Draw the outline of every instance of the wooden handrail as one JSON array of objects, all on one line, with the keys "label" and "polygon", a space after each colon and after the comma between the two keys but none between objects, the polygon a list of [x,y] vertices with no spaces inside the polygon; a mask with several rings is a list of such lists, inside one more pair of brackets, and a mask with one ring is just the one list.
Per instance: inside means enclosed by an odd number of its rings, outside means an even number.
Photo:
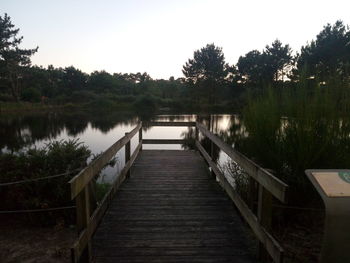
[{"label": "wooden handrail", "polygon": [[134,135],[142,128],[142,123],[139,123],[132,131],[120,139],[111,146],[103,153],[97,158],[93,161],[79,173],[69,181],[71,189],[71,199],[74,199],[86,186],[93,178],[97,173],[101,171],[103,167],[107,164],[118,151],[129,142]]},{"label": "wooden handrail", "polygon": [[271,194],[282,202],[286,202],[286,193],[288,186],[282,181],[263,168],[258,165],[239,152],[235,150],[229,145],[224,142],[218,137],[205,128],[205,126],[197,122],[196,126],[200,131],[223,151],[235,162],[241,167],[252,177],[261,185],[271,193]]},{"label": "wooden handrail", "polygon": [[[153,126],[164,127],[195,127],[197,123],[193,122],[147,122],[146,121],[145,126],[151,127]],[[183,144],[187,141],[183,139],[144,139],[142,140],[143,144]]]},{"label": "wooden handrail", "polygon": [[259,222],[258,219],[228,181],[224,175],[219,169],[212,159],[200,143],[196,141],[197,148],[203,156],[208,163],[219,180],[221,185],[232,200],[240,212],[242,216],[251,228],[257,237],[265,246],[275,262],[280,262],[283,257],[283,249],[273,237],[264,228]]},{"label": "wooden handrail", "polygon": [[[288,186],[265,169],[262,168],[242,154],[238,152],[204,127],[202,124],[193,122],[150,122],[147,126],[171,126],[196,127],[195,136],[197,148],[212,169],[212,173],[218,178],[221,185],[230,197],[259,240],[260,255],[264,255],[264,250],[271,256],[274,262],[282,262],[284,252],[282,248],[269,232],[271,225],[271,218],[272,196],[285,203]],[[71,199],[76,199],[77,207],[77,227],[79,232],[79,236],[72,249],[72,258],[73,262],[79,262],[85,256],[86,261],[91,261],[91,238],[108,207],[114,195],[118,188],[130,173],[129,171],[142,148],[142,144],[175,143],[183,143],[185,140],[173,139],[142,139],[142,123],[139,123],[133,130],[115,143],[96,159],[92,162],[76,176],[70,180],[71,194]],[[229,182],[225,174],[223,174],[212,159],[214,144],[227,154],[230,158],[245,170],[249,176],[259,184],[258,212],[256,216],[254,213],[240,196]],[[125,166],[115,180],[110,189],[96,209],[91,208],[90,196],[90,192],[93,188],[94,178],[123,146],[125,146],[126,162]],[[208,154],[199,141],[199,132],[211,140],[211,153]],[[139,143],[134,152],[130,155],[130,141],[137,132],[139,132]]]},{"label": "wooden handrail", "polygon": [[[130,173],[129,172],[132,165],[137,157],[139,152],[142,148],[142,124],[141,122],[129,133],[128,133],[110,147],[102,154],[97,159],[92,162],[76,176],[69,181],[71,188],[71,198],[76,200],[77,228],[79,232],[78,238],[73,245],[71,251],[73,262],[82,262],[80,261],[90,262],[92,257],[91,248],[91,238],[107,209],[116,191],[121,184]],[[90,207],[96,202],[90,200],[91,190],[94,189],[94,178],[113,157],[123,146],[125,146],[126,156],[126,162],[124,167],[113,183],[111,187],[102,200],[95,209]],[[131,156],[130,155],[130,141],[137,132],[139,132],[139,143]]]},{"label": "wooden handrail", "polygon": [[185,140],[181,139],[143,139],[143,144],[182,144],[186,142]]},{"label": "wooden handrail", "polygon": [[183,127],[192,127],[196,126],[196,122],[146,122],[145,121],[144,126],[164,126]]},{"label": "wooden handrail", "polygon": [[[196,147],[211,168],[214,175],[218,178],[221,185],[233,201],[243,217],[249,225],[259,240],[259,258],[265,260],[268,253],[270,255],[274,262],[283,262],[284,250],[274,237],[269,232],[271,227],[272,207],[272,195],[282,202],[286,202],[286,193],[289,186],[264,169],[259,166],[245,156],[234,149],[208,130],[201,123],[196,123]],[[234,188],[229,182],[225,174],[223,174],[212,159],[213,151],[213,143],[226,153],[230,158],[245,170],[245,172],[259,184],[258,205],[257,217],[246,203],[240,196]],[[211,140],[211,154],[208,154],[202,145],[200,144],[198,135],[199,131],[205,136]],[[250,179],[249,184],[253,183]],[[249,189],[252,189],[251,184]]]}]

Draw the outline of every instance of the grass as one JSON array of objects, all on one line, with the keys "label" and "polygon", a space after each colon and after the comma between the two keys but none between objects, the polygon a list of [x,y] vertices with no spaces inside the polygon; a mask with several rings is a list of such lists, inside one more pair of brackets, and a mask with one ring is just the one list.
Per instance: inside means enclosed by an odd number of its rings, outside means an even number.
[{"label": "grass", "polygon": [[304,170],[313,168],[323,169],[327,168],[331,169],[350,167],[350,120],[349,116],[350,102],[350,83],[331,80],[325,85],[319,85],[317,81],[311,81],[304,78],[293,88],[280,90],[267,89],[261,97],[250,98],[248,105],[244,108],[242,121],[245,130],[236,139],[236,147],[251,158],[258,162],[261,166],[274,170],[277,176],[286,182],[290,187],[293,202],[305,203],[305,198],[310,197],[310,202],[316,193],[304,174]]}]

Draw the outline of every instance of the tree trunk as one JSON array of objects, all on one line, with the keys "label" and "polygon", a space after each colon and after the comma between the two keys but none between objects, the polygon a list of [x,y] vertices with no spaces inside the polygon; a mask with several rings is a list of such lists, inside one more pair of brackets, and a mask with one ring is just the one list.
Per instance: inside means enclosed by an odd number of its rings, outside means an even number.
[{"label": "tree trunk", "polygon": [[17,76],[15,76],[15,80],[11,74],[10,73],[11,77],[10,78],[11,92],[16,102],[19,102],[20,100],[20,95],[19,82]]}]

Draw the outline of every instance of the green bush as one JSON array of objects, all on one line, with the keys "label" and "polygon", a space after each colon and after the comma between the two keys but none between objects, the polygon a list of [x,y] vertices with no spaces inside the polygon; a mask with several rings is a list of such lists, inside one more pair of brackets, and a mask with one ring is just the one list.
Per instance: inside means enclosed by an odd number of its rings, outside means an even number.
[{"label": "green bush", "polygon": [[70,97],[70,101],[74,103],[87,103],[92,101],[96,99],[99,96],[94,93],[89,91],[74,91]]},{"label": "green bush", "polygon": [[103,97],[99,97],[99,98],[93,101],[88,104],[88,107],[94,109],[101,111],[106,111],[113,110],[117,105],[113,100]]},{"label": "green bush", "polygon": [[77,140],[69,140],[67,141],[59,141],[51,142],[43,148],[39,149],[33,148],[24,152],[14,153],[2,153],[0,156],[0,183],[4,183],[32,179],[37,179],[49,176],[70,172],[70,174],[50,179],[46,179],[37,181],[11,185],[1,187],[0,194],[1,201],[0,210],[12,210],[35,209],[59,207],[72,205],[70,198],[70,190],[67,183],[81,169],[86,165],[91,153],[89,149]]},{"label": "green bush", "polygon": [[53,99],[53,103],[59,105],[63,105],[69,103],[71,99],[70,100],[70,96],[62,94],[63,95],[60,95],[58,96]]},{"label": "green bush", "polygon": [[118,99],[120,102],[129,103],[134,103],[136,99],[136,96],[130,95],[126,95],[124,96],[119,96]]},{"label": "green bush", "polygon": [[138,112],[142,112],[145,110],[149,112],[154,112],[158,107],[157,101],[156,98],[150,95],[143,95],[139,97],[138,97],[134,104],[134,106]]},{"label": "green bush", "polygon": [[40,91],[34,88],[26,88],[28,89],[24,89],[22,93],[22,100],[32,102],[40,102],[41,100],[41,96]]}]

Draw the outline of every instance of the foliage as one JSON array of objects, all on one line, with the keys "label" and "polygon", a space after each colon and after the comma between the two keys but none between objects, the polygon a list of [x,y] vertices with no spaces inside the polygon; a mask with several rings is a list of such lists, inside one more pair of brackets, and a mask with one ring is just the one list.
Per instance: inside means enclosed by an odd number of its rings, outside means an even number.
[{"label": "foliage", "polygon": [[[312,189],[304,173],[305,169],[318,168],[337,168],[349,166],[350,162],[350,131],[349,106],[350,86],[348,82],[337,85],[333,83],[326,86],[321,86],[314,82],[310,84],[308,79],[303,77],[296,88],[286,89],[281,92],[271,89],[262,96],[251,100],[244,110],[243,115],[243,123],[245,130],[237,140],[236,145],[238,149],[254,159],[264,167],[273,169],[277,175],[287,182],[291,187],[291,191],[296,197],[302,193],[309,197]],[[336,100],[340,92],[345,99],[339,105]]]},{"label": "foliage", "polygon": [[111,186],[111,184],[107,183],[97,183],[96,186],[96,198],[97,202],[101,202],[105,196],[108,191],[110,190]]},{"label": "foliage", "polygon": [[41,98],[40,93],[37,89],[33,88],[28,88],[30,89],[25,89],[22,94],[22,100],[32,102],[40,102]]},{"label": "foliage", "polygon": [[108,98],[99,96],[96,100],[94,100],[88,104],[88,107],[91,108],[96,109],[99,111],[110,111],[117,106],[114,101]]},{"label": "foliage", "polygon": [[6,186],[1,187],[0,195],[2,200],[1,206],[1,210],[34,209],[67,206],[72,205],[69,197],[70,191],[67,183],[79,170],[85,166],[91,153],[89,149],[77,140],[70,140],[66,141],[57,141],[51,142],[44,147],[39,149],[34,148],[18,153],[2,153],[0,156],[0,182],[3,183],[33,179],[37,179],[58,174],[69,173],[69,174],[55,178]]},{"label": "foliage", "polygon": [[88,75],[84,73],[78,69],[77,69],[72,66],[65,68],[62,80],[63,82],[63,86],[66,91],[67,92],[65,93],[70,95],[73,91],[78,90],[82,90],[86,88],[87,76]]},{"label": "foliage", "polygon": [[20,29],[15,29],[13,25],[9,16],[5,13],[3,17],[0,16],[0,72],[1,80],[5,82],[4,85],[8,87],[12,95],[16,101],[19,101],[21,93],[21,78],[23,78],[24,68],[29,66],[31,62],[30,58],[36,51],[37,53],[38,48],[32,49],[24,49],[18,48],[24,37],[16,37]]},{"label": "foliage", "polygon": [[254,83],[257,83],[262,84],[266,75],[264,74],[266,70],[265,69],[265,58],[261,52],[257,50],[254,50],[249,52],[244,56],[240,56],[237,65],[239,71],[243,78]]},{"label": "foliage", "polygon": [[216,103],[215,95],[219,87],[223,85],[225,79],[228,75],[228,65],[226,64],[224,55],[221,48],[217,47],[213,44],[209,44],[204,47],[194,52],[193,59],[189,59],[185,64],[182,71],[186,78],[187,83],[195,88],[199,90],[199,93],[197,90],[196,95],[201,92],[205,92],[204,93],[210,101]]},{"label": "foliage", "polygon": [[344,25],[342,21],[338,21],[333,25],[327,24],[312,42],[301,48],[301,52],[298,58],[298,70],[294,73],[296,74],[300,73],[306,65],[309,69],[309,75],[318,77],[322,82],[333,76],[339,76],[344,79],[349,78],[350,76],[350,32],[349,27]]},{"label": "foliage", "polygon": [[241,56],[238,61],[237,65],[238,69],[244,80],[255,83],[261,85],[268,83],[276,82],[284,79],[285,71],[289,71],[292,65],[292,59],[291,50],[289,45],[283,45],[279,40],[275,40],[270,46],[266,46],[265,50],[262,52],[255,50],[248,52],[245,56]]},{"label": "foliage", "polygon": [[155,98],[151,96],[144,95],[140,97],[135,101],[134,106],[137,110],[138,111],[142,112],[143,111],[154,112],[157,108],[158,107],[157,102]]},{"label": "foliage", "polygon": [[281,42],[277,39],[270,45],[272,46],[266,46],[266,50],[264,52],[267,57],[267,62],[270,69],[270,73],[274,75],[274,81],[278,81],[279,79],[283,80],[284,79],[285,71],[287,67],[291,67],[292,55],[291,53],[292,51],[288,44],[283,46]]},{"label": "foliage", "polygon": [[[209,110],[226,111],[234,109],[241,110],[243,105],[247,104],[247,94],[254,93],[261,93],[266,85],[275,88],[296,87],[303,71],[307,78],[313,78],[326,85],[331,82],[343,82],[349,80],[350,75],[350,52],[349,48],[350,36],[349,28],[339,21],[333,25],[327,24],[314,40],[302,48],[301,53],[293,57],[291,49],[288,44],[283,44],[277,39],[261,51],[253,50],[240,57],[236,65],[230,65],[225,62],[225,58],[222,48],[209,44],[198,50],[194,51],[193,57],[188,60],[183,67],[184,78],[154,79],[146,72],[126,73],[111,73],[104,71],[95,71],[90,74],[85,73],[73,66],[63,68],[30,66],[30,56],[35,53],[37,49],[24,50],[19,48],[22,38],[17,36],[19,30],[15,28],[6,14],[1,18],[0,39],[0,100],[5,102],[23,100],[33,102],[39,102],[39,93],[41,105],[73,105],[89,110],[99,110],[130,109],[133,105],[138,112],[143,112],[144,107],[154,110],[159,106],[163,109],[189,110],[202,111]],[[23,108],[19,106],[11,108],[18,109]],[[5,110],[10,108],[6,106]]]}]

